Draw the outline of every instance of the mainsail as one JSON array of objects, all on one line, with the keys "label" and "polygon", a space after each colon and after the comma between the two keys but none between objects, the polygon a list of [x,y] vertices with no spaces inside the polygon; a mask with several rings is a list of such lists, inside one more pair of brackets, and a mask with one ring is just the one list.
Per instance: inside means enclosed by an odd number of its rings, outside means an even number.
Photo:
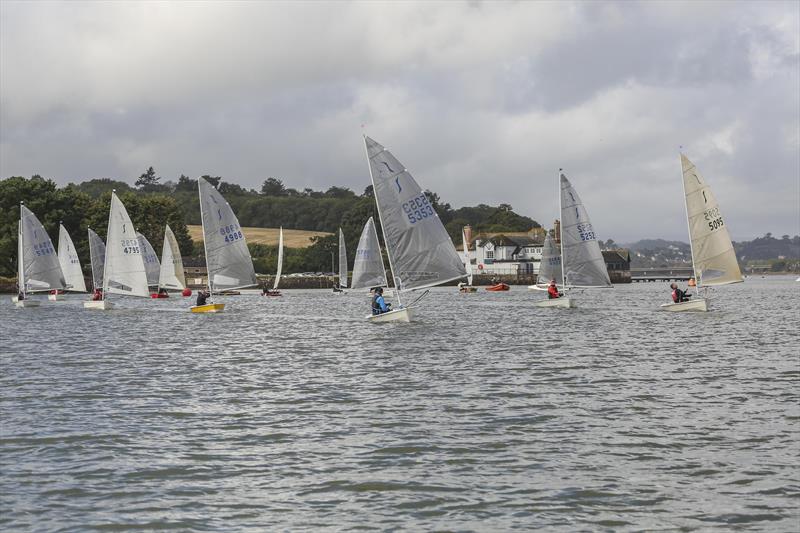
[{"label": "mainsail", "polygon": [[444,227],[429,200],[412,176],[390,152],[371,138],[364,136],[375,197],[380,217],[395,286],[401,290],[421,289],[438,285],[467,276],[465,267]]},{"label": "mainsail", "polygon": [[611,283],[603,257],[587,212],[574,188],[566,177],[562,173],[560,177],[561,199],[561,241],[563,262],[564,284],[571,287],[611,287]]},{"label": "mainsail", "polygon": [[81,267],[79,257],[69,234],[63,224],[59,224],[59,231],[58,258],[65,281],[65,289],[78,292],[86,292],[86,288],[85,281]]},{"label": "mainsail", "polygon": [[539,270],[537,278],[537,285],[546,286],[554,278],[559,286],[563,283],[562,276],[562,261],[561,254],[553,239],[548,232],[545,238]]},{"label": "mainsail", "polygon": [[160,271],[158,284],[159,288],[181,290],[186,287],[185,274],[180,251],[176,238],[170,227],[166,225],[163,245]]},{"label": "mainsail", "polygon": [[112,191],[107,237],[107,245],[105,257],[104,280],[104,293],[113,293],[144,297],[149,297],[147,277],[140,242],[126,209],[116,194]]},{"label": "mainsail", "polygon": [[466,233],[462,227],[462,238],[464,259],[465,267],[467,275],[467,284],[471,286],[473,281],[473,275],[472,270],[471,259],[469,249],[469,244],[467,240]]},{"label": "mainsail", "polygon": [[21,204],[20,209],[20,260],[20,289],[24,292],[46,291],[65,288],[65,281],[56,251],[46,231],[38,219],[28,208]]},{"label": "mainsail", "polygon": [[89,227],[88,231],[90,258],[92,274],[93,289],[101,289],[103,285],[105,257],[106,248],[102,239]]},{"label": "mainsail", "polygon": [[387,286],[386,275],[376,228],[373,218],[370,217],[364,227],[357,246],[352,276],[352,288],[357,289]]},{"label": "mainsail", "polygon": [[686,208],[691,244],[693,264],[696,276],[697,286],[711,286],[729,284],[743,281],[732,243],[717,202],[712,193],[693,163],[681,153]]},{"label": "mainsail", "polygon": [[139,241],[146,272],[148,287],[156,287],[159,283],[159,277],[161,266],[157,255],[153,247],[144,235],[137,232],[137,237]]},{"label": "mainsail", "polygon": [[203,178],[199,178],[198,183],[204,239],[209,284],[210,290],[221,290],[242,288],[257,285],[253,264],[242,229],[229,204],[214,187]]},{"label": "mainsail", "polygon": [[339,228],[339,286],[345,289],[348,285],[348,264],[344,234],[341,228]]},{"label": "mainsail", "polygon": [[277,269],[275,279],[274,278],[273,290],[277,290],[280,281],[282,269],[284,251],[283,248],[283,231],[281,226],[279,233],[278,255],[277,264]]}]

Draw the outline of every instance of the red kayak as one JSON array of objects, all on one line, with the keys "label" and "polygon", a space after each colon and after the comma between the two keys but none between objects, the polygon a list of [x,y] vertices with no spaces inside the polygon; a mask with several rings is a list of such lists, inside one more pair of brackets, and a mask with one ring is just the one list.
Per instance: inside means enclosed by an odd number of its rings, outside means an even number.
[{"label": "red kayak", "polygon": [[495,292],[506,291],[510,290],[510,286],[507,284],[501,282],[497,284],[486,287],[486,290],[489,291]]}]

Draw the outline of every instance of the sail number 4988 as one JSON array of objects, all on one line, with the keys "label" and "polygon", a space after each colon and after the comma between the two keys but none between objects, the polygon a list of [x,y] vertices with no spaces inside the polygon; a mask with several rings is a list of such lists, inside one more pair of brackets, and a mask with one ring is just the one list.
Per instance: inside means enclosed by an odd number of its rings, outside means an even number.
[{"label": "sail number 4988", "polygon": [[410,223],[413,224],[429,217],[435,216],[435,213],[427,198],[423,192],[421,194],[403,203],[402,207]]}]

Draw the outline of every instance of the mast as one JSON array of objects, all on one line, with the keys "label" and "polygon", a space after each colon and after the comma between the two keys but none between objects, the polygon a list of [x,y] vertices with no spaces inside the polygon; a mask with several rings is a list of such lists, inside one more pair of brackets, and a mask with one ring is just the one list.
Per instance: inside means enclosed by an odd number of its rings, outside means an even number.
[{"label": "mast", "polygon": [[562,280],[563,287],[566,291],[567,286],[567,282],[564,265],[565,261],[563,250],[564,250],[563,231],[564,222],[562,214],[563,210],[561,188],[560,180],[563,169],[559,167],[558,187],[559,209],[559,251],[561,259],[560,264],[561,262]]},{"label": "mast", "polygon": [[201,215],[201,226],[203,230],[204,257],[206,263],[207,273],[207,287],[210,295],[212,290],[211,285],[211,278],[208,266],[207,241],[205,233],[203,211],[203,204],[202,195],[200,189],[200,181],[203,177],[198,177],[198,190],[199,200]]},{"label": "mast", "polygon": [[[689,237],[690,251],[692,258],[692,265],[695,282],[698,294],[700,291],[700,279],[697,275],[695,267],[696,263],[692,240],[691,229],[688,212],[688,206],[686,196],[686,187],[685,178],[682,170],[681,175],[681,183],[684,196],[684,203],[687,226],[687,233]],[[683,155],[681,151],[679,155]]]},{"label": "mast", "polygon": [[[386,237],[380,205],[377,199],[377,195],[372,168],[370,162],[369,150],[368,150],[366,142],[366,135],[364,135],[365,149],[371,182],[373,187],[373,193],[375,196],[375,201],[383,236],[393,282],[397,293],[398,308],[402,308],[401,293],[401,289],[397,286],[396,279],[394,272],[391,249],[390,248],[389,243]],[[387,287],[388,285],[388,278],[387,280]]]},{"label": "mast", "polygon": [[[105,301],[106,300],[107,292],[108,272],[107,261],[110,253],[105,253],[104,256],[103,284],[102,291],[102,300]],[[112,221],[111,212],[113,204],[113,199],[116,194],[116,190],[112,188],[112,194],[109,211],[109,215],[107,227],[106,241],[108,245],[108,237],[110,234],[110,229]]]},{"label": "mast", "polygon": [[20,201],[20,219],[18,223],[18,281],[19,289],[23,296],[23,301],[26,296],[26,284],[24,278],[24,237],[22,217],[23,217],[22,209],[24,201]]}]

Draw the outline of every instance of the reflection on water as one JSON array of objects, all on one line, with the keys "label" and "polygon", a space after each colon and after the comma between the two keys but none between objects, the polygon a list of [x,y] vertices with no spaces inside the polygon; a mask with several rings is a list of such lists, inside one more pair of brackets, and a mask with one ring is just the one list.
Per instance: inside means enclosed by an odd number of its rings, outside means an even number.
[{"label": "reflection on water", "polygon": [[5,530],[85,530],[94,528],[259,531],[277,528],[344,529],[358,526],[411,529],[503,530],[518,527],[573,531],[581,529],[731,528],[782,531],[797,529],[799,485],[798,330],[800,283],[770,277],[713,291],[714,313],[674,314],[655,311],[670,295],[666,284],[637,284],[574,294],[580,309],[536,309],[530,302],[543,296],[515,286],[510,293],[457,294],[454,288],[437,289],[421,302],[418,323],[375,325],[363,321],[370,308],[367,294],[335,295],[327,291],[285,291],[283,298],[228,297],[224,315],[191,315],[186,300],[117,300],[119,311],[93,312],[82,309],[79,295],[35,309],[15,309],[5,295],[0,306],[1,416],[0,526]]}]

